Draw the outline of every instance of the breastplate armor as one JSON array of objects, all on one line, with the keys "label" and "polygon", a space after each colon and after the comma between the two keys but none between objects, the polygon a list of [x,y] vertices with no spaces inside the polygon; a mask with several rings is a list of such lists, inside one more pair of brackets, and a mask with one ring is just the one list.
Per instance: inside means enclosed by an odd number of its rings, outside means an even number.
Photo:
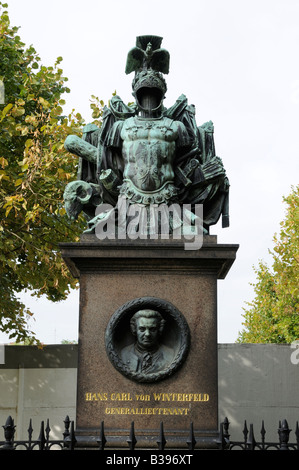
[{"label": "breastplate armor", "polygon": [[122,151],[125,164],[123,183],[120,190],[120,193],[135,202],[147,204],[154,203],[160,204],[168,201],[176,195],[177,191],[173,183],[174,176],[173,165],[173,161],[175,156],[176,142],[178,135],[177,123],[170,119],[166,118],[146,120],[135,117],[129,119],[125,122],[121,132],[121,137],[123,141],[123,146]]}]

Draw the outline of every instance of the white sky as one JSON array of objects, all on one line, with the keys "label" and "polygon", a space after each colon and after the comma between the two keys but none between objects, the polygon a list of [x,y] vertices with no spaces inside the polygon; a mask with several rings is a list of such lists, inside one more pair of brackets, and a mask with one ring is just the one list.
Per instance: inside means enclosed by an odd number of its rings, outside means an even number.
[{"label": "white sky", "polygon": [[[72,92],[67,97],[66,111],[73,109],[81,113],[87,122],[92,121],[89,101],[92,93],[107,103],[115,89],[125,102],[132,101],[131,88],[132,75],[126,76],[124,72],[127,53],[135,44],[136,36],[146,34],[160,35],[164,38],[162,46],[170,52],[170,74],[166,77],[168,88],[165,105],[170,107],[183,92],[196,107],[198,126],[209,120],[214,121],[216,152],[223,160],[231,184],[230,197],[230,228],[222,229],[221,222],[210,230],[212,234],[217,234],[219,243],[240,244],[237,258],[226,279],[218,282],[218,342],[223,343],[235,342],[242,325],[242,309],[253,297],[253,290],[249,283],[256,281],[252,267],[261,259],[272,264],[267,250],[273,246],[273,236],[284,216],[283,196],[290,193],[292,185],[298,185],[299,64],[298,57],[299,33],[299,0],[124,0],[50,0],[8,0],[11,25],[21,26],[19,34],[26,44],[34,46],[46,66],[51,66],[59,55],[64,59],[61,65]],[[30,304],[36,313],[35,323],[30,324],[44,343],[59,343],[62,339],[76,340],[78,336],[78,291],[66,301],[56,304],[42,300],[34,301],[29,297]],[[0,341],[6,341],[6,337],[0,335]]]}]

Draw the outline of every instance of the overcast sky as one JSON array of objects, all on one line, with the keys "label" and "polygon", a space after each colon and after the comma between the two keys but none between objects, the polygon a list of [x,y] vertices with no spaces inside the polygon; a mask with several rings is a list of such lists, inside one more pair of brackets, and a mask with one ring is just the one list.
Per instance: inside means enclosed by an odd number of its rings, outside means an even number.
[{"label": "overcast sky", "polygon": [[[211,119],[214,123],[216,152],[223,160],[230,182],[230,227],[222,230],[221,222],[210,231],[217,235],[219,243],[240,244],[237,258],[226,279],[218,282],[218,340],[221,344],[234,342],[242,328],[242,309],[253,297],[253,290],[249,283],[255,281],[253,267],[262,259],[270,264],[272,259],[268,252],[273,246],[274,233],[279,232],[280,222],[284,219],[285,209],[282,198],[290,193],[292,185],[298,185],[299,64],[298,57],[299,35],[299,0],[154,0],[150,1],[136,0],[50,0],[8,0],[11,24],[20,27],[19,35],[26,44],[34,46],[46,66],[52,66],[58,56],[64,57],[61,65],[71,90],[67,98],[66,112],[74,109],[81,113],[87,122],[91,121],[90,98],[94,94],[107,103],[115,89],[125,102],[132,101],[131,89],[132,75],[126,76],[124,70],[128,51],[135,45],[136,36],[147,34],[163,36],[163,45],[170,53],[170,74],[166,77],[168,88],[165,103],[166,107],[171,106],[182,92],[186,95],[190,104],[195,104],[198,126]],[[78,291],[65,302],[54,304],[41,300],[29,302],[36,313],[36,321],[30,325],[45,343],[59,343],[62,339],[76,340],[78,336]],[[0,335],[0,341],[6,341],[5,337]]]}]

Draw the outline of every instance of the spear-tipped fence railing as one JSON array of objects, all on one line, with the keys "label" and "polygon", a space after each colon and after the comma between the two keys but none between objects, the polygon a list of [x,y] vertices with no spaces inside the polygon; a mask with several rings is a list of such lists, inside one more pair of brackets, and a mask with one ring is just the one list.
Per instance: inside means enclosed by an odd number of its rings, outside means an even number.
[{"label": "spear-tipped fence railing", "polygon": [[289,438],[291,430],[286,419],[279,421],[277,432],[278,432],[278,442],[266,442],[265,437],[266,432],[263,420],[260,432],[260,441],[256,440],[253,427],[251,423],[248,430],[246,419],[244,423],[243,433],[244,439],[241,441],[231,441],[229,431],[229,422],[227,418],[226,419],[221,423],[218,444],[220,449],[225,450],[295,450],[299,450],[299,432],[298,421],[296,422],[295,435],[296,441],[292,443],[289,442]]},{"label": "spear-tipped fence railing", "polygon": [[[298,421],[296,422],[295,435],[295,442],[289,443],[291,430],[286,419],[279,421],[278,430],[278,438],[277,442],[266,442],[265,437],[266,432],[263,420],[260,432],[260,439],[257,441],[254,433],[253,424],[250,424],[248,429],[246,421],[244,422],[243,435],[243,440],[237,441],[230,440],[229,428],[230,422],[226,417],[220,425],[219,436],[214,442],[216,449],[227,451],[230,450],[299,450],[299,430]],[[28,439],[22,440],[15,440],[16,427],[10,415],[3,427],[5,440],[0,442],[0,450],[75,450],[77,446],[76,434],[73,421],[67,416],[64,421],[64,429],[61,439],[50,439],[51,430],[48,419],[45,428],[44,421],[41,422],[38,438],[34,441],[33,434],[32,420],[30,419],[28,430]],[[109,436],[106,436],[103,420],[99,427],[96,440],[98,450],[104,451],[105,449],[109,449]],[[191,421],[186,442],[186,449],[193,451],[204,449],[202,446],[197,446],[200,439],[196,440],[193,423]],[[156,441],[157,449],[163,451],[167,446],[167,432],[164,431],[164,425],[161,421]],[[127,443],[130,451],[134,451],[138,446],[138,437],[135,432],[135,426],[133,421],[128,434]]]}]

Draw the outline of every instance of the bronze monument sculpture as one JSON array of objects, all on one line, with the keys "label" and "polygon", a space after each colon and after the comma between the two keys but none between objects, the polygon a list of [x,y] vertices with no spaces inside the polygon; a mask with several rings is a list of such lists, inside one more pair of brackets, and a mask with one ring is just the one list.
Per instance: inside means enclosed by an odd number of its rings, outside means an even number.
[{"label": "bronze monument sculpture", "polygon": [[158,372],[166,368],[172,362],[174,354],[171,348],[159,343],[159,336],[162,334],[165,322],[161,315],[157,311],[146,309],[148,310],[140,310],[133,315],[130,322],[132,332],[136,338],[136,342],[123,348],[121,352],[121,359],[129,368],[135,372],[141,372],[146,374],[152,372]]},{"label": "bronze monument sculpture", "polygon": [[186,320],[180,311],[169,302],[158,298],[142,297],[130,301],[121,306],[112,315],[107,327],[105,337],[107,354],[114,367],[125,376],[137,382],[144,383],[158,382],[171,375],[182,366],[188,354],[190,339],[190,332]]},{"label": "bronze monument sculpture", "polygon": [[[97,438],[97,426],[103,419],[111,436],[111,446],[124,445],[124,430],[128,430],[132,419],[139,430],[141,447],[154,448],[156,431],[162,419],[168,431],[168,445],[181,449],[186,443],[185,429],[194,422],[196,442],[200,445],[214,447],[218,434],[217,307],[217,281],[225,278],[235,258],[238,245],[218,244],[216,235],[210,235],[210,227],[222,219],[222,227],[229,226],[229,182],[221,159],[215,153],[213,122],[198,126],[195,117],[195,106],[189,105],[185,95],[181,95],[170,108],[163,106],[167,88],[164,75],[169,73],[169,52],[161,47],[162,37],[148,35],[137,37],[136,45],[128,52],[125,73],[134,73],[132,84],[135,103],[127,106],[119,96],[113,96],[104,112],[101,128],[91,123],[84,127],[82,137],[68,135],[64,145],[68,151],[79,157],[78,179],[68,184],[64,194],[66,212],[75,220],[82,211],[86,221],[86,229],[78,243],[61,243],[62,255],[72,274],[80,280],[80,300],[76,424],[76,440],[83,446],[93,446]],[[190,251],[179,237],[180,232],[184,236],[200,234],[201,243],[194,243]]]},{"label": "bronze monument sculpture", "polygon": [[[177,203],[181,208],[188,204],[190,209],[182,212],[181,217],[187,217],[190,221],[195,217],[194,209],[195,205],[203,205],[203,219],[201,226],[204,234],[208,234],[210,226],[217,223],[221,215],[223,228],[229,225],[228,203],[229,183],[221,159],[216,155],[213,134],[213,125],[211,121],[198,127],[195,118],[195,107],[188,104],[186,96],[181,95],[173,106],[166,109],[163,104],[167,87],[163,74],[169,73],[169,52],[161,48],[162,37],[153,36],[137,36],[136,46],[127,54],[126,73],[135,72],[132,85],[135,104],[128,106],[117,96],[112,97],[109,108],[105,108],[102,126],[88,125],[84,128],[82,140],[76,136],[68,136],[64,146],[72,153],[80,157],[78,181],[69,183],[65,191],[65,204],[68,215],[75,219],[82,210],[88,222],[87,232],[94,232],[98,224],[105,223],[110,216],[117,217],[117,209],[107,210],[107,204],[116,209],[120,196],[124,199],[127,206],[135,204],[148,210],[150,205],[164,207]],[[173,217],[170,223],[169,232],[180,222]],[[126,219],[126,232],[130,235],[130,225]],[[157,231],[159,227],[152,223],[151,232]]]}]

